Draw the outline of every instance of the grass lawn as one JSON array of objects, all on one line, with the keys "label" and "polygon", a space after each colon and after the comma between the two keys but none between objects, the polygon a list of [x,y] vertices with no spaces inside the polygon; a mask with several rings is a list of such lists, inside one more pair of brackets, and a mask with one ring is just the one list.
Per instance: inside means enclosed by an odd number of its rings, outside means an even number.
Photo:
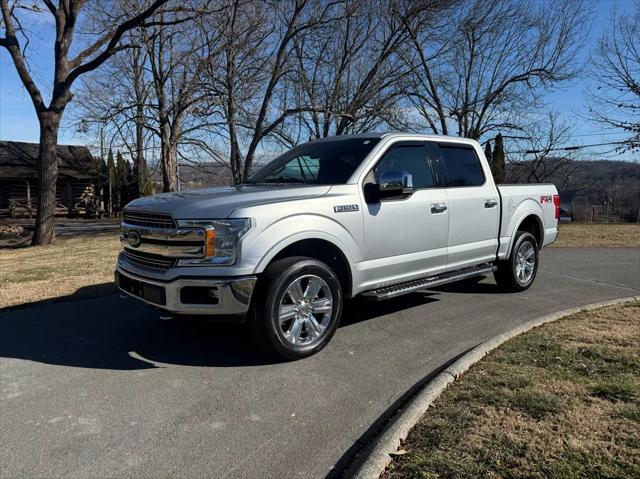
[{"label": "grass lawn", "polygon": [[639,478],[640,471],[640,301],[577,314],[536,329],[506,343],[471,368],[461,379],[450,386],[427,412],[409,435],[403,446],[405,454],[396,456],[383,475],[384,479],[407,478],[466,478],[489,477],[520,478]]},{"label": "grass lawn", "polygon": [[58,238],[53,245],[15,249],[0,249],[0,308],[47,299],[73,295],[79,297],[94,296],[114,291],[113,280],[113,272],[120,247],[117,231],[106,234],[97,234]]},{"label": "grass lawn", "polygon": [[640,224],[610,224],[587,223],[561,223],[558,240],[551,245],[553,247],[640,247]]}]

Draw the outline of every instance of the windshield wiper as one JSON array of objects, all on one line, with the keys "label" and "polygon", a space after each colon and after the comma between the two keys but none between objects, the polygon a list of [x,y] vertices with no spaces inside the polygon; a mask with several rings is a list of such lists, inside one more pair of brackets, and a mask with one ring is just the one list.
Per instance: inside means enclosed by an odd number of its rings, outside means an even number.
[{"label": "windshield wiper", "polygon": [[257,183],[274,184],[286,184],[284,183],[291,184],[307,184],[306,182],[298,178],[292,177],[281,177],[275,178],[268,178]]}]

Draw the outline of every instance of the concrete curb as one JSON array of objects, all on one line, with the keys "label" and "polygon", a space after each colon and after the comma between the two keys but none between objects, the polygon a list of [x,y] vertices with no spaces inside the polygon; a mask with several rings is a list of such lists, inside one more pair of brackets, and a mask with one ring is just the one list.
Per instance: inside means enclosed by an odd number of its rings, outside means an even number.
[{"label": "concrete curb", "polygon": [[398,450],[401,445],[401,441],[405,439],[409,432],[430,406],[449,385],[456,380],[474,364],[491,351],[510,339],[537,327],[569,315],[598,308],[640,300],[640,296],[632,296],[571,308],[537,318],[482,343],[464,355],[436,376],[416,395],[377,439],[364,450],[360,457],[347,471],[346,476],[358,479],[378,479],[381,474],[392,460],[391,454]]}]

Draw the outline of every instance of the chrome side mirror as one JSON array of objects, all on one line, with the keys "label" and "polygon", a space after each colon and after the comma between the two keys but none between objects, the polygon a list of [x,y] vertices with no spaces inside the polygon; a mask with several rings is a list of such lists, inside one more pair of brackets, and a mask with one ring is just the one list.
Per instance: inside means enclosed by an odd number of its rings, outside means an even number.
[{"label": "chrome side mirror", "polygon": [[392,170],[383,172],[380,176],[378,184],[379,191],[385,196],[401,195],[410,194],[413,192],[413,184],[412,175],[408,172],[404,170]]}]

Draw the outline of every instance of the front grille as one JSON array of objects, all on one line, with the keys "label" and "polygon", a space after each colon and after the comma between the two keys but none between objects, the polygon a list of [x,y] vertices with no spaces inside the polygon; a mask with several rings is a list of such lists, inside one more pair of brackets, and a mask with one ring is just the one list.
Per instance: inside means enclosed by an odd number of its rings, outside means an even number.
[{"label": "front grille", "polygon": [[124,249],[124,254],[127,260],[128,261],[139,266],[160,270],[167,270],[175,265],[176,261],[174,258],[170,258],[155,254],[144,252],[133,251],[127,248]]},{"label": "front grille", "polygon": [[156,228],[171,228],[175,227],[175,223],[170,215],[159,213],[153,213],[134,211],[125,211],[123,213],[123,218],[124,222],[133,225]]}]

